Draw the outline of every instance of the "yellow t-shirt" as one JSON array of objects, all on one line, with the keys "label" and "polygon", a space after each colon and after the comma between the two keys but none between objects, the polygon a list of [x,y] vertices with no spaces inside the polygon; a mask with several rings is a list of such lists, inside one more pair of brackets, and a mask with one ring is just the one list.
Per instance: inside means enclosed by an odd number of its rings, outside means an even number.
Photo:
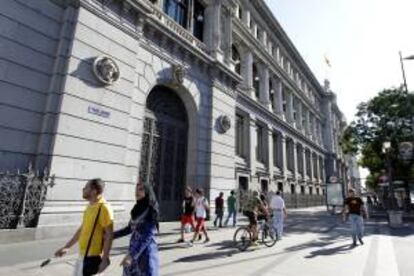
[{"label": "yellow t-shirt", "polygon": [[98,220],[96,226],[88,253],[88,256],[96,256],[101,255],[103,247],[103,243],[104,229],[112,224],[113,224],[113,213],[109,205],[102,196],[100,197],[97,203],[88,206],[84,211],[81,231],[78,242],[79,244],[79,252],[81,256],[84,256],[86,251],[87,246],[99,208],[102,205]]}]

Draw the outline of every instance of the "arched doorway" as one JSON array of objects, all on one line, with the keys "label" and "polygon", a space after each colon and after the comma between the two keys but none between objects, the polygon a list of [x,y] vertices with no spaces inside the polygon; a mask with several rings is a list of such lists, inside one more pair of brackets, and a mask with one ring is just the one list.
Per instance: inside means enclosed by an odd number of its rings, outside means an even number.
[{"label": "arched doorway", "polygon": [[141,182],[152,184],[160,204],[161,220],[178,220],[181,210],[181,203],[185,184],[187,147],[188,121],[186,109],[181,99],[176,92],[165,86],[156,86],[150,93],[147,99],[142,140],[140,169],[139,173]]}]

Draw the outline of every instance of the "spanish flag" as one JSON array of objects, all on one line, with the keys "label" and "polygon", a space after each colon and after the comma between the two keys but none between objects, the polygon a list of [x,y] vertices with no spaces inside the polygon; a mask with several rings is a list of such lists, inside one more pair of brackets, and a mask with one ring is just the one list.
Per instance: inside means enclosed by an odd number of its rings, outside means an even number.
[{"label": "spanish flag", "polygon": [[331,68],[331,66],[332,68],[331,63],[326,54],[324,56],[325,64],[326,62],[327,66]]}]

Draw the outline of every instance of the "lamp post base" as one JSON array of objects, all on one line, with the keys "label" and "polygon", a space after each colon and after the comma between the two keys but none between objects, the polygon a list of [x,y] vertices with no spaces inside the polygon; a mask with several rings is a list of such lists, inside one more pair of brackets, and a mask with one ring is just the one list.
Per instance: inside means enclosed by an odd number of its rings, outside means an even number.
[{"label": "lamp post base", "polygon": [[389,225],[392,229],[393,228],[401,227],[403,223],[402,216],[403,216],[403,212],[402,211],[394,210],[389,210],[388,213],[388,217]]}]

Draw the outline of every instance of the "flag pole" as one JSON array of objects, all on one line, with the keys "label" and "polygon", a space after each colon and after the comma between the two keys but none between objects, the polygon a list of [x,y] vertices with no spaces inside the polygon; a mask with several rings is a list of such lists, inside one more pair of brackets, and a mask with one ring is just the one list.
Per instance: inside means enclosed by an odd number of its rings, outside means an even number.
[{"label": "flag pole", "polygon": [[403,82],[406,93],[408,93],[408,89],[405,73],[403,60],[401,51],[399,51],[399,54],[401,67],[403,79]]}]

